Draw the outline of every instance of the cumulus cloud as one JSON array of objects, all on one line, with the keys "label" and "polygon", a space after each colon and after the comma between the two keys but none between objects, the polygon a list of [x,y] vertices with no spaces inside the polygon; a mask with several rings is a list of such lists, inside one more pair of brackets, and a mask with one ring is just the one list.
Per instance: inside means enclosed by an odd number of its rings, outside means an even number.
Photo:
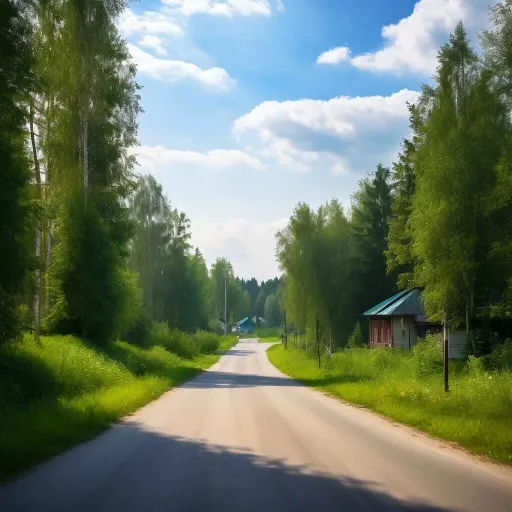
[{"label": "cumulus cloud", "polygon": [[337,47],[330,50],[323,52],[317,59],[317,64],[326,64],[335,65],[340,63],[340,62],[348,60],[350,56],[350,49],[347,47]]},{"label": "cumulus cloud", "polygon": [[167,36],[184,36],[184,29],[179,25],[178,21],[169,13],[162,11],[146,11],[140,14],[136,14],[128,8],[120,16],[118,22],[119,29],[123,35],[127,37],[136,34],[159,34]]},{"label": "cumulus cloud", "polygon": [[285,218],[267,222],[250,221],[245,218],[235,218],[227,221],[209,226],[200,225],[196,224],[193,230],[192,242],[200,248],[209,264],[213,263],[217,257],[227,256],[232,264],[237,275],[246,278],[250,278],[255,276],[259,279],[267,279],[277,277],[279,273],[275,257],[275,233],[286,226],[289,219]]},{"label": "cumulus cloud", "polygon": [[494,4],[498,0],[419,0],[415,5],[412,13],[395,24],[386,25],[382,29],[382,37],[384,41],[382,48],[374,52],[365,53],[352,58],[351,63],[358,68],[371,71],[402,73],[409,72],[430,76],[436,68],[436,59],[438,50],[459,21],[463,21],[470,34],[474,36],[476,30],[482,28],[482,23],[487,17],[488,4]]},{"label": "cumulus cloud", "polygon": [[138,44],[143,47],[153,49],[156,53],[160,55],[164,56],[168,53],[164,47],[164,41],[160,37],[153,35],[144,35],[140,40]]},{"label": "cumulus cloud", "polygon": [[233,128],[234,132],[238,137],[256,135],[262,145],[262,151],[268,156],[273,155],[279,163],[296,170],[307,170],[317,163],[326,162],[335,173],[359,172],[371,169],[380,161],[385,163],[392,159],[401,138],[408,134],[408,115],[407,102],[414,103],[418,96],[417,92],[404,89],[389,96],[347,97],[343,96],[325,101],[309,99],[282,102],[266,101],[235,121]]},{"label": "cumulus cloud", "polygon": [[271,8],[268,0],[227,0],[223,1],[211,0],[163,0],[165,4],[175,7],[185,16],[190,16],[201,13],[220,16],[232,17],[235,15],[249,16],[254,15],[263,15],[267,16],[271,15]]},{"label": "cumulus cloud", "polygon": [[204,152],[185,150],[168,149],[162,146],[141,146],[132,149],[132,153],[137,155],[137,159],[143,171],[146,172],[158,173],[170,168],[174,168],[193,167],[197,169],[207,169],[248,168],[256,170],[260,170],[264,168],[262,162],[246,153],[238,150],[232,150],[216,149]]},{"label": "cumulus cloud", "polygon": [[175,82],[187,79],[198,82],[211,89],[221,91],[227,91],[233,86],[235,82],[223,68],[215,67],[207,69],[203,69],[196,65],[191,63],[178,60],[162,59],[155,57],[132,44],[128,44],[128,48],[134,62],[137,66],[139,73],[145,74],[154,78],[169,82]]}]

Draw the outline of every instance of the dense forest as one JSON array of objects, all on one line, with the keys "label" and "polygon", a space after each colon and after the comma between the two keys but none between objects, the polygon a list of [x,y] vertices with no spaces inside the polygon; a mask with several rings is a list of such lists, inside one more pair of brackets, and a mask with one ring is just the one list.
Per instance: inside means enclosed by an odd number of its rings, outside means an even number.
[{"label": "dense forest", "polygon": [[148,336],[154,323],[167,323],[170,328],[192,333],[199,329],[218,329],[218,319],[224,316],[224,291],[226,287],[228,321],[232,324],[246,316],[269,317],[271,326],[282,323],[279,280],[262,283],[237,279],[229,261],[220,257],[209,270],[200,251],[190,245],[191,226],[186,214],[173,207],[154,177],[136,174],[136,160],[128,150],[137,145],[138,115],[141,111],[139,88],[126,44],[116,28],[116,18],[127,6],[126,0],[82,1],[34,1],[2,0],[0,47],[0,343],[18,339],[23,331],[33,331],[36,341],[45,333],[74,334],[100,344],[116,337],[136,342]]},{"label": "dense forest", "polygon": [[473,48],[461,22],[438,54],[438,65],[432,83],[424,85],[417,103],[409,105],[411,134],[402,141],[401,150],[390,169],[378,164],[375,172],[360,181],[349,211],[344,211],[338,201],[333,200],[315,210],[303,203],[298,204],[286,228],[277,233],[277,254],[284,277],[284,300],[287,312],[299,332],[309,332],[312,339],[318,323],[321,341],[345,347],[353,329],[359,338],[361,313],[399,290],[414,286],[422,287],[427,317],[458,329],[467,329],[470,349],[475,355],[489,353],[495,344],[511,335],[512,297],[512,1],[508,0],[490,9],[490,28],[480,34],[481,54]]}]

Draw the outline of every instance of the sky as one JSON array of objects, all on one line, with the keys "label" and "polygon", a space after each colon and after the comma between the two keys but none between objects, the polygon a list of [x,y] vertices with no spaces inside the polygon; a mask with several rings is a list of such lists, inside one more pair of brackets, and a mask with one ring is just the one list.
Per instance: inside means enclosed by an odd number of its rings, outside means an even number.
[{"label": "sky", "polygon": [[117,21],[138,70],[137,80],[142,87],[141,101],[144,112],[140,117],[138,157],[138,173],[155,175],[174,207],[186,213],[191,220],[192,243],[201,250],[209,267],[217,257],[228,257],[239,277],[263,280],[280,275],[275,258],[274,234],[285,226],[296,204],[302,201],[314,207],[336,197],[347,211],[359,180],[376,169],[377,164],[391,165],[409,131],[407,102],[414,103],[422,84],[430,82],[435,71],[437,52],[459,20],[463,21],[473,42],[478,45],[477,32],[487,25],[489,0],[142,0],[132,3]]}]

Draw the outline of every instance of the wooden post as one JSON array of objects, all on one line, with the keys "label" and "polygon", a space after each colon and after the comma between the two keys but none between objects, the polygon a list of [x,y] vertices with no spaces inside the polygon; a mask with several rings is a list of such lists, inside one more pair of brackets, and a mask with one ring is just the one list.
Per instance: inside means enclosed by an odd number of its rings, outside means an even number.
[{"label": "wooden post", "polygon": [[446,324],[446,316],[443,325],[443,357],[444,379],[444,391],[449,393],[449,351],[448,330]]},{"label": "wooden post", "polygon": [[316,322],[316,336],[317,348],[318,366],[319,370],[321,367],[320,351],[319,336],[319,321],[317,317]]},{"label": "wooden post", "polygon": [[287,328],[286,315],[286,311],[285,309],[283,310],[284,316],[284,338],[285,344],[284,342],[285,348],[286,350],[287,348]]}]

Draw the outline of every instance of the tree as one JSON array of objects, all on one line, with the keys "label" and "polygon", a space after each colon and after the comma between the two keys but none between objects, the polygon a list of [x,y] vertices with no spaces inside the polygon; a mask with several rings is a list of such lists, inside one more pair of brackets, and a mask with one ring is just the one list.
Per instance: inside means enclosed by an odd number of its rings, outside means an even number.
[{"label": "tree", "polygon": [[358,314],[392,294],[395,282],[395,275],[387,275],[385,252],[387,248],[387,242],[391,212],[391,197],[390,170],[379,164],[374,175],[361,181],[353,199],[351,221],[352,231],[354,267],[353,277],[355,292],[354,304]]},{"label": "tree", "polygon": [[29,263],[27,240],[30,210],[29,173],[29,165],[24,145],[24,127],[28,116],[22,100],[25,94],[32,86],[32,57],[29,45],[29,29],[23,10],[23,2],[11,0],[3,3],[0,21],[0,207],[0,344],[13,339],[19,335],[21,327],[18,309],[23,282]]},{"label": "tree", "polygon": [[509,124],[503,103],[492,89],[490,74],[480,68],[476,55],[469,45],[463,25],[459,24],[447,44],[441,48],[432,105],[420,134],[421,141],[415,152],[416,186],[410,223],[413,234],[414,273],[416,282],[425,288],[423,295],[428,315],[441,320],[446,317],[452,325],[465,323],[468,330],[470,321],[474,317],[476,304],[489,302],[493,279],[488,257],[491,247],[492,222],[488,206],[496,181],[495,168],[499,161]]},{"label": "tree", "polygon": [[[47,45],[41,68],[42,95],[49,98],[51,124],[44,146],[52,199],[58,206],[55,221],[55,257],[52,262],[50,277],[54,303],[48,318],[49,328],[77,333],[99,341],[116,335],[117,313],[121,311],[123,298],[127,290],[122,274],[131,228],[126,201],[133,188],[132,175],[134,160],[128,156],[128,149],[136,144],[137,115],[140,110],[134,66],[129,63],[129,53],[116,28],[115,19],[125,4],[117,0],[84,0],[79,2],[67,0],[62,2],[43,1],[39,4],[38,15],[41,38]],[[43,63],[52,58],[52,66]]]}]

